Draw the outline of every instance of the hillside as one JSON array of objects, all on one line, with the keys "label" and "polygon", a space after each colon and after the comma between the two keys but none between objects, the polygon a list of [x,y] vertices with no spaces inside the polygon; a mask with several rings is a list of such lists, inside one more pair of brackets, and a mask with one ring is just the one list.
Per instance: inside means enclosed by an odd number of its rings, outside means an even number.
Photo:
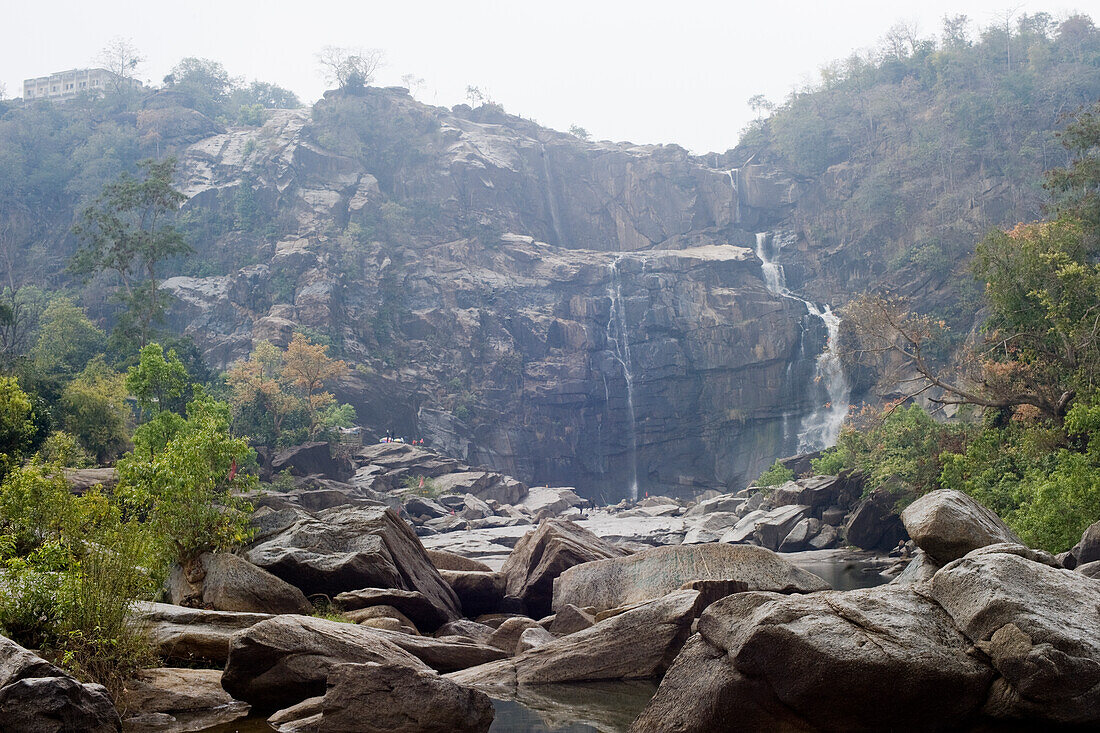
[{"label": "hillside", "polygon": [[[330,92],[310,110],[275,110],[214,121],[191,96],[169,88],[119,106],[106,100],[8,109],[0,121],[0,205],[6,273],[10,285],[78,286],[63,269],[76,243],[69,231],[76,211],[107,182],[145,156],[178,157],[177,187],[189,197],[178,220],[196,254],[173,263],[164,288],[175,297],[168,324],[194,341],[209,367],[223,369],[265,339],[284,346],[296,329],[325,344],[354,367],[337,392],[374,437],[392,431],[429,442],[473,464],[487,464],[533,483],[570,484],[607,499],[638,491],[683,492],[743,485],[778,457],[806,447],[808,427],[834,400],[819,361],[828,324],[770,280],[780,266],[792,291],[834,309],[868,288],[898,288],[967,333],[975,311],[963,263],[975,240],[988,228],[1040,215],[1039,172],[1063,160],[1054,136],[1062,114],[1100,97],[1100,33],[1083,17],[1055,27],[1032,18],[1004,36],[988,30],[977,43],[916,41],[889,58],[843,64],[817,89],[797,93],[726,153],[696,157],[677,147],[587,141],[541,127],[492,105],[446,109],[424,105],[397,88]],[[100,279],[80,290],[87,312],[106,325],[117,310]],[[18,352],[21,332],[8,327],[9,354]],[[857,397],[869,396],[870,379],[856,378]]]}]

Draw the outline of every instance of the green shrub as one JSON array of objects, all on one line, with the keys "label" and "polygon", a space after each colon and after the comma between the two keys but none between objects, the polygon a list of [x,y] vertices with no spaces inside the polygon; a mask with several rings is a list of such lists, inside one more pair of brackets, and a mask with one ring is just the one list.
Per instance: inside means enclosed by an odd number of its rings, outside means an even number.
[{"label": "green shrub", "polygon": [[431,478],[421,475],[410,475],[405,477],[403,483],[405,488],[413,491],[416,495],[428,498],[435,498],[441,495],[441,489],[437,483]]},{"label": "green shrub", "polygon": [[63,431],[54,431],[45,440],[36,455],[37,460],[46,464],[54,464],[72,468],[86,468],[95,465],[93,457],[82,446],[75,436]]},{"label": "green shrub", "polygon": [[777,459],[772,466],[763,472],[754,483],[756,486],[764,488],[778,486],[794,479],[795,475],[793,471],[785,466]]}]

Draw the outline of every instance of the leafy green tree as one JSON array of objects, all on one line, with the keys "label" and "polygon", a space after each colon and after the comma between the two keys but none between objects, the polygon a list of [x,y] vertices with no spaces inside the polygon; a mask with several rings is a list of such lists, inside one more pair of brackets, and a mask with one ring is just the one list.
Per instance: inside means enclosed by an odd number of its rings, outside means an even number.
[{"label": "leafy green tree", "polygon": [[226,114],[231,91],[239,84],[228,73],[222,64],[213,60],[194,57],[186,57],[176,64],[165,78],[166,87],[182,95],[187,99],[187,106],[213,118]]},{"label": "leafy green tree", "polygon": [[250,85],[236,88],[230,95],[232,103],[238,108],[242,108],[257,105],[264,109],[296,109],[301,107],[301,102],[295,93],[277,85],[265,82],[253,81]]},{"label": "leafy green tree", "polygon": [[31,451],[37,431],[31,399],[20,387],[17,378],[0,376],[0,475],[6,474],[21,462],[23,457]]},{"label": "leafy green tree", "polygon": [[248,505],[235,495],[256,487],[257,479],[238,469],[255,456],[245,439],[230,435],[230,406],[203,395],[188,404],[186,420],[175,424],[162,448],[157,452],[154,440],[142,438],[133,452],[117,462],[120,481],[117,491],[127,502],[129,511],[148,518],[162,544],[162,551],[167,561],[188,562],[204,552],[229,549],[245,541],[249,533]]},{"label": "leafy green tree", "polygon": [[159,343],[153,343],[146,346],[141,350],[138,364],[129,368],[125,382],[127,390],[136,398],[143,422],[151,416],[163,410],[182,413],[186,405],[186,399],[191,387],[191,379],[184,365],[173,350],[169,350],[166,355],[163,348]]},{"label": "leafy green tree", "polygon": [[74,273],[88,275],[112,271],[122,284],[121,298],[128,311],[116,332],[132,330],[139,347],[145,347],[154,324],[163,319],[164,302],[159,289],[158,268],[167,260],[193,251],[170,220],[186,199],[185,195],[174,189],[171,180],[177,163],[174,158],[161,161],[146,160],[138,164],[143,176],[139,179],[125,173],[107,186],[91,205],[84,209],[73,231],[83,242],[70,261],[70,268]]},{"label": "leafy green tree", "polygon": [[106,338],[105,332],[90,321],[83,310],[66,297],[58,296],[51,300],[42,315],[37,339],[29,354],[36,367],[44,372],[66,376],[70,376],[82,370],[93,356],[102,353]]},{"label": "leafy green tree", "polygon": [[62,421],[66,430],[76,436],[85,449],[94,454],[98,463],[107,463],[122,453],[128,446],[129,426],[131,411],[126,402],[128,395],[125,383],[125,376],[110,369],[101,357],[95,357],[82,372],[65,387],[61,398]]}]

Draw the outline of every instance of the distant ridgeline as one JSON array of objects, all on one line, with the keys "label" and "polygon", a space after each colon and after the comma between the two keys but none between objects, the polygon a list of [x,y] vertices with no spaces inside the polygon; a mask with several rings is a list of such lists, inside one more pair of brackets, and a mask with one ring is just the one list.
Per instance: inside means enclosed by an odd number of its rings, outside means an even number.
[{"label": "distant ridgeline", "polygon": [[[1061,116],[1100,97],[1100,33],[1082,16],[1056,25],[1030,15],[1012,29],[986,29],[974,44],[955,31],[939,42],[913,40],[872,61],[857,57],[826,68],[820,87],[798,93],[743,133],[741,144],[726,153],[694,156],[679,147],[593,142],[541,127],[491,104],[447,110],[419,103],[400,88],[331,91],[309,111],[272,96],[234,97],[214,73],[176,79],[169,86],[126,96],[10,106],[0,119],[0,244],[6,284],[58,288],[74,284],[63,268],[76,243],[69,231],[77,209],[144,157],[178,157],[177,188],[189,197],[177,220],[196,253],[172,263],[162,289],[174,297],[168,324],[192,336],[211,366],[222,370],[262,339],[283,347],[298,329],[352,366],[336,397],[353,405],[367,434],[418,437],[473,464],[488,464],[531,482],[575,485],[589,496],[611,500],[637,491],[682,492],[745,484],[778,457],[834,439],[839,404],[866,396],[867,378],[841,373],[826,344],[839,327],[831,315],[853,295],[874,287],[895,287],[966,332],[976,309],[962,262],[986,228],[1039,217],[1041,171],[1066,160],[1055,138]],[[99,283],[84,292],[83,304],[93,318],[109,324],[117,310]]]}]

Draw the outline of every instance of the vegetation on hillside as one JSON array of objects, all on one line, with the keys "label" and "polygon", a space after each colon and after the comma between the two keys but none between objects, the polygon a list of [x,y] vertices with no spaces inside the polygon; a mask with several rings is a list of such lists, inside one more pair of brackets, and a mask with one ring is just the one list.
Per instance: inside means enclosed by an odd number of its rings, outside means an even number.
[{"label": "vegetation on hillside", "polygon": [[939,423],[916,405],[889,410],[865,430],[847,429],[838,445],[815,463],[815,469],[859,468],[868,476],[870,489],[889,488],[903,503],[940,486],[965,491],[995,510],[1029,543],[1054,551],[1067,550],[1100,515],[1100,266],[1100,195],[1100,104],[1076,114],[1060,137],[1072,157],[1069,165],[1051,170],[1045,180],[1051,216],[1047,221],[993,231],[978,244],[971,270],[984,287],[986,320],[981,333],[965,345],[959,367],[943,368],[927,353],[948,325],[906,309],[904,300],[871,295],[853,303],[848,315],[857,324],[858,354],[886,354],[912,388],[908,398],[930,390],[932,403],[982,408],[981,423]]}]

